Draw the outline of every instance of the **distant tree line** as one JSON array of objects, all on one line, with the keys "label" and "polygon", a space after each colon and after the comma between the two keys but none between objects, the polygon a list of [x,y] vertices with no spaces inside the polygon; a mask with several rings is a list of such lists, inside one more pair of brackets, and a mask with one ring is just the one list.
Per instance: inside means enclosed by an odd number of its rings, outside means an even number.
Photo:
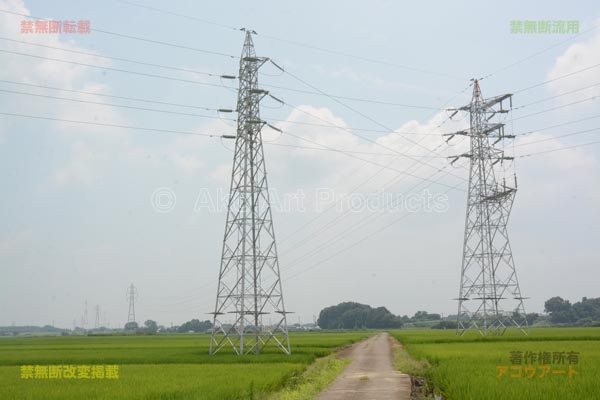
[{"label": "distant tree line", "polygon": [[186,322],[177,328],[177,332],[184,333],[192,332],[201,333],[205,332],[212,328],[213,324],[209,320],[201,321],[197,319],[193,319],[187,322]]},{"label": "distant tree line", "polygon": [[[374,308],[368,305],[352,302],[345,302],[325,308],[319,313],[318,324],[321,329],[377,329],[412,328],[457,329],[456,315],[443,318],[440,314],[423,311],[418,311],[411,317],[406,315],[400,316],[393,315],[386,307]],[[545,312],[549,315],[541,315],[537,313],[526,313],[526,318],[529,326],[600,326],[600,298],[591,298],[583,297],[581,301],[571,304],[569,300],[557,296],[545,301]]]},{"label": "distant tree line", "polygon": [[318,325],[323,329],[351,329],[370,328],[375,329],[380,328],[384,329],[389,328],[399,328],[403,325],[400,317],[396,316],[384,307],[371,308],[371,306],[352,302],[346,302],[333,306],[327,307],[320,312],[318,319]]},{"label": "distant tree line", "polygon": [[181,325],[170,328],[166,328],[158,325],[154,320],[146,320],[143,326],[139,326],[136,322],[129,322],[125,324],[124,329],[125,331],[134,332],[137,334],[156,334],[157,332],[184,333],[194,332],[197,333],[202,333],[212,328],[212,324],[209,320],[201,321],[197,319],[193,319],[186,322]]},{"label": "distant tree line", "polygon": [[554,324],[578,326],[600,326],[600,298],[591,298],[583,297],[581,301],[571,304],[569,301],[557,296],[550,299],[545,302],[545,310],[549,315],[550,321]]}]

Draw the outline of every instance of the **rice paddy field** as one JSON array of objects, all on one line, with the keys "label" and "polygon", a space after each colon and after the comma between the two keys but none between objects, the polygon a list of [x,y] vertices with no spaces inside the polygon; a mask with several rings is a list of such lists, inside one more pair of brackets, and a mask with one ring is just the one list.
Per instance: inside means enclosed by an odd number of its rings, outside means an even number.
[{"label": "rice paddy field", "polygon": [[457,337],[454,331],[420,330],[394,331],[394,335],[415,360],[425,360],[428,365],[420,371],[436,389],[437,393],[447,400],[531,400],[535,399],[554,400],[591,400],[600,399],[600,328],[533,328],[529,337],[524,336],[513,330],[501,337],[482,337],[473,331],[462,337]]},{"label": "rice paddy field", "polygon": [[[267,399],[298,379],[317,358],[329,355],[337,348],[362,340],[376,332],[356,331],[321,333],[295,333],[291,335],[292,355],[287,357],[274,349],[259,356],[239,356],[229,353],[208,356],[209,335],[103,336],[0,338],[0,399],[237,399]],[[546,328],[532,330],[529,338],[509,330],[506,336],[481,338],[476,332],[458,338],[452,330],[403,330],[391,332],[402,344],[418,368],[404,372],[424,376],[437,394],[446,400],[544,399],[553,400],[600,400],[600,328]],[[118,366],[118,377],[88,378],[63,378],[36,376],[23,377],[22,366],[70,366]]]},{"label": "rice paddy field", "polygon": [[[362,332],[316,333],[301,333],[291,334],[292,356],[286,356],[274,350],[258,356],[237,356],[233,354],[219,354],[212,356],[208,354],[209,335],[111,336],[82,336],[50,337],[0,338],[0,396],[1,400],[12,399],[189,399],[258,399],[280,389],[302,373],[316,358],[328,355],[336,348],[353,343],[367,337],[370,333]],[[42,374],[36,376],[27,366],[61,366],[61,370],[70,364],[84,371],[83,378],[46,377]],[[91,378],[91,368],[102,367],[103,379],[98,374]],[[118,377],[107,369],[114,365],[118,366]],[[75,376],[81,376],[79,369]]]}]

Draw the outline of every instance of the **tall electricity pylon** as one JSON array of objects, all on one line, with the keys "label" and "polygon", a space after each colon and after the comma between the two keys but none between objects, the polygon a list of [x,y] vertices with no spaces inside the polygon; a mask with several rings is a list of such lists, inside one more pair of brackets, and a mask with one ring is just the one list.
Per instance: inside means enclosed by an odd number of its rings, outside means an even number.
[{"label": "tall electricity pylon", "polygon": [[[274,345],[286,354],[291,354],[287,326],[287,319],[284,304],[271,210],[270,206],[261,130],[265,122],[260,119],[259,103],[268,93],[257,86],[258,70],[269,58],[256,56],[252,38],[253,31],[246,30],[245,40],[240,60],[238,98],[237,102],[238,122],[228,207],[214,316],[214,323],[210,345],[210,354],[215,354],[224,347],[232,347],[236,354],[258,354],[268,345]],[[263,315],[277,315],[273,324],[268,326],[263,323]]]},{"label": "tall electricity pylon", "polygon": [[95,308],[95,329],[99,329],[100,327],[100,309],[99,305],[96,305]]},{"label": "tall electricity pylon", "polygon": [[512,109],[512,94],[506,94],[487,99],[482,98],[479,82],[475,80],[472,100],[469,104],[454,111],[470,112],[470,129],[449,134],[449,140],[458,135],[467,136],[470,140],[470,152],[454,157],[453,163],[461,157],[470,158],[470,168],[460,287],[458,300],[457,335],[462,335],[469,330],[476,330],[482,335],[502,335],[508,327],[515,327],[528,336],[529,331],[513,258],[507,230],[507,225],[517,188],[516,174],[511,185],[506,183],[504,164],[512,161],[513,157],[505,156],[503,148],[499,144],[505,139],[512,139],[515,135],[505,135],[503,122],[493,122],[494,118],[504,118],[509,111],[503,108],[503,101],[509,101]]},{"label": "tall electricity pylon", "polygon": [[134,322],[136,321],[135,310],[135,302],[138,297],[138,293],[132,282],[132,284],[128,287],[126,297],[128,301],[129,305],[128,317],[127,322]]},{"label": "tall electricity pylon", "polygon": [[84,331],[85,331],[87,326],[88,320],[88,305],[87,300],[85,300],[84,305],[84,312],[81,318],[81,326]]}]

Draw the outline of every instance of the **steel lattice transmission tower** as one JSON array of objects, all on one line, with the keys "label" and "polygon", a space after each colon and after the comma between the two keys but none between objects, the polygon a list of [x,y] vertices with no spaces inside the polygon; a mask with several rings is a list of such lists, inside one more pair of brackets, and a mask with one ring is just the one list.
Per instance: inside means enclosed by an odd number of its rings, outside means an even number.
[{"label": "steel lattice transmission tower", "polygon": [[[267,346],[275,346],[287,354],[291,354],[272,216],[270,205],[261,130],[265,122],[260,119],[259,103],[268,92],[257,87],[258,70],[269,58],[256,57],[252,37],[253,31],[246,30],[245,40],[240,61],[238,98],[237,103],[238,121],[227,215],[214,316],[214,323],[209,352],[213,355],[225,347],[232,347],[237,354],[258,354]],[[274,323],[266,325],[262,317],[268,314]]]},{"label": "steel lattice transmission tower", "polygon": [[84,312],[81,318],[81,326],[84,331],[85,331],[87,326],[88,320],[88,305],[87,300],[85,300],[84,305]]},{"label": "steel lattice transmission tower", "polygon": [[95,323],[94,327],[95,329],[99,329],[100,327],[100,309],[99,305],[96,305],[95,308]]},{"label": "steel lattice transmission tower", "polygon": [[132,282],[131,284],[127,290],[126,297],[128,301],[129,305],[128,316],[127,322],[136,322],[135,309],[135,301],[136,301],[138,297],[138,293],[137,288],[136,289]]},{"label": "steel lattice transmission tower", "polygon": [[460,157],[470,158],[469,184],[467,204],[457,322],[457,334],[461,335],[471,329],[476,330],[483,335],[493,334],[502,335],[508,327],[515,327],[528,335],[528,326],[507,230],[507,225],[517,188],[516,174],[512,184],[507,184],[505,164],[514,158],[504,155],[503,140],[515,137],[504,133],[504,124],[496,121],[505,116],[510,110],[503,108],[503,102],[509,101],[512,109],[512,94],[506,94],[487,99],[482,98],[479,82],[475,79],[472,102],[456,111],[470,112],[470,129],[453,133],[448,140],[457,135],[467,136],[470,140],[470,152],[454,157],[453,163]]}]

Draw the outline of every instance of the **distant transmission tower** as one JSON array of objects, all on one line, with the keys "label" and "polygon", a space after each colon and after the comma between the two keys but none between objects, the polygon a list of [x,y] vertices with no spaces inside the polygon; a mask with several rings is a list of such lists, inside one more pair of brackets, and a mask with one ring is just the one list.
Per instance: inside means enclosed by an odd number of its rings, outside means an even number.
[{"label": "distant transmission tower", "polygon": [[87,300],[85,300],[84,307],[84,312],[81,318],[81,326],[84,331],[85,331],[87,326],[88,320],[88,309],[87,304],[88,306]]},{"label": "distant transmission tower", "polygon": [[[238,103],[237,101],[238,122],[228,207],[214,317],[214,324],[210,345],[210,353],[215,354],[224,347],[232,347],[237,354],[258,354],[268,345],[274,345],[286,354],[291,354],[287,326],[287,320],[283,297],[271,210],[270,206],[261,130],[265,122],[260,119],[259,103],[268,92],[257,87],[258,70],[269,58],[256,56],[252,38],[253,31],[247,31],[240,61]],[[263,315],[277,315],[274,325],[264,326]],[[231,321],[226,320],[227,315],[231,316]]]},{"label": "distant transmission tower", "polygon": [[135,310],[135,302],[138,298],[138,294],[137,290],[132,283],[128,288],[126,297],[127,297],[129,303],[129,307],[127,323],[136,321]]},{"label": "distant transmission tower", "polygon": [[473,97],[471,103],[456,110],[470,112],[470,129],[450,134],[449,140],[456,135],[466,136],[470,138],[470,152],[454,157],[453,163],[461,157],[470,158],[469,186],[467,204],[457,322],[457,334],[462,335],[469,329],[477,330],[483,335],[493,334],[502,335],[508,327],[515,327],[528,335],[528,326],[514,263],[507,230],[507,225],[517,188],[516,174],[512,186],[506,182],[502,165],[513,158],[504,155],[503,149],[497,145],[505,139],[515,137],[504,133],[504,124],[500,122],[492,122],[494,118],[505,116],[510,110],[503,109],[503,102],[509,99],[512,109],[512,94],[506,94],[488,99],[482,97],[478,80],[474,80]]},{"label": "distant transmission tower", "polygon": [[95,308],[95,329],[99,329],[100,327],[100,309],[99,305],[96,305]]}]

